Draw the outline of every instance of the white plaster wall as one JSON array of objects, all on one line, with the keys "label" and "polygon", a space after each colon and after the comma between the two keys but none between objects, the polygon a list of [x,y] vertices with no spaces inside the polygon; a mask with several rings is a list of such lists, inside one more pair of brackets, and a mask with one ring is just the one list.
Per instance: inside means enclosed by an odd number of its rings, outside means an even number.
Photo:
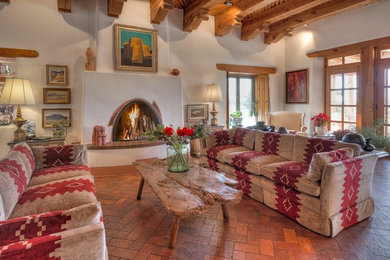
[{"label": "white plaster wall", "polygon": [[[41,129],[41,109],[58,107],[67,108],[72,108],[73,125],[68,131],[67,142],[79,141],[82,127],[81,118],[82,91],[84,62],[84,52],[93,40],[90,33],[91,27],[91,15],[94,15],[94,10],[90,10],[89,1],[73,1],[72,6],[73,10],[72,14],[60,14],[57,9],[57,1],[49,0],[15,0],[9,5],[0,7],[0,47],[32,49],[39,51],[39,57],[30,59],[22,58],[17,58],[17,76],[29,79],[32,85],[37,106],[23,106],[22,111],[24,119],[35,120],[37,127],[37,135],[52,135],[51,129]],[[72,105],[42,105],[42,88],[46,87],[46,64],[68,65],[70,73],[69,86],[72,92]],[[0,156],[8,151],[6,143],[13,140],[13,132],[16,128],[14,125],[0,127]]]},{"label": "white plaster wall", "polygon": [[[305,112],[306,116],[305,123],[307,126],[311,125],[310,118],[315,115],[324,111],[324,81],[323,58],[307,58],[306,54],[313,51],[321,50],[382,37],[390,36],[390,18],[389,14],[390,8],[390,0],[384,0],[358,9],[311,24],[308,28],[303,27],[293,32],[293,36],[285,39],[285,71],[291,71],[299,69],[309,68],[310,72],[309,84],[310,86],[310,104],[306,105],[284,105],[285,110]],[[285,83],[284,81],[283,92],[285,98]]]},{"label": "white plaster wall", "polygon": [[[172,67],[177,67],[181,72],[183,91],[182,110],[186,104],[199,103],[208,84],[215,82],[221,86],[225,100],[217,104],[218,116],[218,123],[224,124],[226,116],[224,112],[226,105],[225,95],[226,83],[226,73],[216,70],[215,64],[220,62],[228,63],[276,67],[279,73],[270,77],[271,95],[271,110],[278,110],[283,109],[283,102],[280,98],[283,94],[284,56],[284,41],[268,46],[264,46],[262,35],[249,42],[243,42],[239,40],[239,29],[222,38],[214,37],[214,22],[212,16],[208,22],[203,22],[197,30],[191,33],[182,32],[182,10],[176,10],[169,13],[168,18],[160,25],[152,25],[149,20],[149,0],[133,0],[125,3],[122,14],[119,19],[106,16],[106,0],[72,1],[72,14],[63,14],[58,12],[56,0],[13,0],[9,6],[0,5],[0,46],[4,47],[34,49],[40,53],[39,58],[29,59],[21,58],[17,60],[18,66],[18,77],[30,78],[38,106],[23,107],[24,118],[37,121],[37,135],[52,135],[51,130],[41,129],[41,108],[60,107],[56,105],[42,105],[42,89],[45,85],[45,64],[59,64],[68,65],[70,69],[70,87],[72,91],[72,105],[61,105],[61,107],[72,107],[73,122],[66,142],[80,141],[82,134],[82,113],[83,93],[82,93],[85,51],[88,46],[92,47],[97,55],[97,72],[114,72],[113,24],[118,23],[149,28],[158,29],[158,75],[167,75]],[[6,143],[13,140],[13,126],[0,127],[0,156],[8,150]],[[137,74],[134,72],[124,72],[114,71],[120,74]],[[148,75],[157,75],[152,73]]]}]

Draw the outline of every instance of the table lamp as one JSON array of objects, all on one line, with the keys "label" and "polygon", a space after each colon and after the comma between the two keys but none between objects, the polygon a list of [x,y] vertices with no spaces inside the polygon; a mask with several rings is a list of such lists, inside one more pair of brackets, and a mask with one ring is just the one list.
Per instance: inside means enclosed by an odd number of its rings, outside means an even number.
[{"label": "table lamp", "polygon": [[212,110],[210,113],[212,116],[211,122],[211,126],[217,126],[217,120],[216,116],[218,113],[215,108],[215,102],[218,102],[222,100],[222,97],[220,87],[214,83],[209,85],[208,85],[206,93],[204,97],[204,101],[207,102],[213,102],[213,105]]},{"label": "table lamp", "polygon": [[15,120],[12,122],[18,127],[14,134],[14,142],[20,142],[26,140],[26,135],[25,131],[21,127],[27,122],[22,117],[21,109],[20,105],[34,105],[35,103],[34,97],[32,91],[31,85],[29,80],[16,78],[7,78],[0,99],[0,104],[9,105],[17,105],[17,112]]}]

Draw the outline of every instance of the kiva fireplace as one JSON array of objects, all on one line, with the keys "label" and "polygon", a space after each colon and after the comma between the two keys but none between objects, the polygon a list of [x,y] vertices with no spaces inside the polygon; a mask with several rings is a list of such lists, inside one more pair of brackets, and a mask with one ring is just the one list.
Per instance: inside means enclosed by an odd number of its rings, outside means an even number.
[{"label": "kiva fireplace", "polygon": [[156,103],[151,104],[146,100],[137,98],[125,102],[115,110],[113,114],[110,119],[109,126],[113,126],[112,135],[112,141],[130,141],[134,140],[145,139],[144,134],[149,131],[156,129],[159,124],[162,124],[162,119],[160,110]]}]

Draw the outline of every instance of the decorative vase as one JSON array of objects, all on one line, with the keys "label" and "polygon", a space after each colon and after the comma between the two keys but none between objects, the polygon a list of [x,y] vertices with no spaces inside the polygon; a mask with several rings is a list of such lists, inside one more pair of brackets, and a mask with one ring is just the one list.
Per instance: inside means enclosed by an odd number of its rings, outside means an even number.
[{"label": "decorative vase", "polygon": [[323,136],[327,134],[327,130],[325,126],[315,126],[315,133],[320,136]]},{"label": "decorative vase", "polygon": [[198,157],[200,157],[201,153],[200,150],[201,152],[201,139],[197,138],[198,139],[194,139],[190,141],[190,151],[191,155]]},{"label": "decorative vase", "polygon": [[167,148],[167,165],[168,171],[175,172],[183,172],[188,170],[189,169],[188,158],[188,150],[187,146],[181,146],[177,147],[170,145]]}]

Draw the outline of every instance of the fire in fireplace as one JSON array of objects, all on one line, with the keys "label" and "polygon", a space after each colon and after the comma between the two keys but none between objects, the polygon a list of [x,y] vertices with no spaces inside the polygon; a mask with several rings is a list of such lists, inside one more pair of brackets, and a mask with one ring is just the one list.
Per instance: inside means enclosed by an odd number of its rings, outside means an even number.
[{"label": "fire in fireplace", "polygon": [[140,99],[136,99],[124,103],[116,112],[120,111],[117,115],[115,121],[113,125],[113,141],[123,141],[144,139],[144,133],[152,130],[156,128],[158,124],[161,124],[162,122],[158,107],[156,103],[151,104],[145,100]]}]

